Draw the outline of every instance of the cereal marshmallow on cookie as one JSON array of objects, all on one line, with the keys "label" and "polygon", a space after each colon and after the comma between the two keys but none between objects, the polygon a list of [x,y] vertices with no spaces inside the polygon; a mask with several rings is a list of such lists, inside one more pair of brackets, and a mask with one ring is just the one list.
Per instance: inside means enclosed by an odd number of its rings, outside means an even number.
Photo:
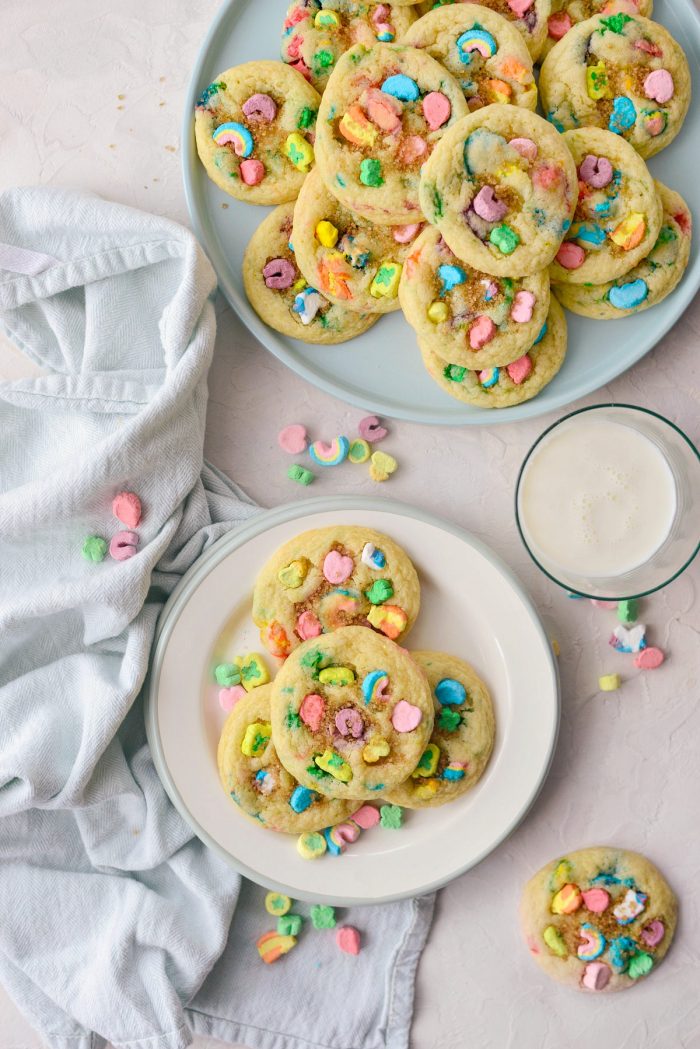
[{"label": "cereal marshmallow on cookie", "polygon": [[540,58],[544,58],[559,40],[563,38],[573,26],[596,15],[607,15],[621,13],[632,15],[641,15],[650,19],[653,12],[653,0],[552,0],[552,12],[548,19],[547,36]]},{"label": "cereal marshmallow on cookie", "polygon": [[402,7],[394,3],[378,3],[368,0],[294,0],[287,11],[282,32],[282,59],[305,76],[321,94],[324,89],[340,55],[357,43],[371,48],[376,42],[394,42],[400,40],[416,17],[412,7]]},{"label": "cereal marshmallow on cookie", "polygon": [[687,112],[691,95],[690,71],[683,50],[663,26],[642,16],[634,16],[623,13],[597,16],[575,25],[552,50],[543,64],[539,83],[543,107],[549,120],[562,132],[584,126],[602,127],[624,138],[645,158],[653,156],[671,143],[680,130]]},{"label": "cereal marshmallow on cookie", "polygon": [[242,273],[246,294],[254,310],[266,324],[285,335],[310,343],[327,344],[340,343],[364,333],[377,319],[379,315],[350,311],[328,300],[309,284],[298,268],[291,241],[294,204],[288,203],[279,206],[265,218],[253,235],[244,254]]},{"label": "cereal marshmallow on cookie", "polygon": [[278,755],[284,766],[301,784],[330,798],[366,800],[376,798],[405,780],[417,766],[433,730],[434,708],[428,680],[407,652],[385,637],[363,627],[346,627],[304,643],[289,656],[274,681],[272,696],[272,733]]},{"label": "cereal marshmallow on cookie", "polygon": [[420,587],[416,571],[406,553],[386,535],[360,526],[334,526],[305,532],[284,544],[267,562],[258,576],[253,597],[253,618],[261,633],[261,640],[272,654],[284,658],[303,642],[348,625],[368,626],[394,640],[403,641],[418,615],[420,603]]},{"label": "cereal marshmallow on cookie", "polygon": [[399,309],[398,290],[405,258],[422,227],[420,223],[398,226],[377,225],[348,210],[328,191],[316,169],[306,180],[294,209],[293,242],[296,261],[306,278],[320,290],[328,299],[354,311],[385,313]]},{"label": "cereal marshmallow on cookie", "polygon": [[450,7],[436,8],[414,23],[402,40],[405,44],[422,49],[444,65],[460,84],[471,111],[492,103],[512,104],[534,111],[537,103],[537,88],[534,79],[532,61],[522,37],[511,23],[498,14],[478,4],[465,3]]},{"label": "cereal marshmallow on cookie", "polygon": [[324,93],[318,118],[316,148],[318,168],[327,188],[347,208],[378,224],[408,224],[421,221],[418,191],[421,168],[447,129],[469,111],[461,87],[445,69],[425,52],[411,48],[378,43],[371,51],[359,45],[346,52],[339,60]]},{"label": "cereal marshmallow on cookie", "polygon": [[[533,61],[538,61],[547,38],[548,20],[551,9],[550,0],[479,0],[478,6],[489,9],[509,21],[516,28],[526,45]],[[423,0],[419,8],[420,13],[424,14],[439,8],[467,2],[467,0]]]},{"label": "cereal marshmallow on cookie", "polygon": [[514,106],[492,105],[471,114],[449,129],[421,171],[420,200],[425,217],[437,227],[456,256],[474,268],[495,276],[520,277],[536,274],[551,263],[572,223],[578,195],[577,171],[571,154],[559,134],[541,117]]},{"label": "cereal marshmallow on cookie", "polygon": [[251,204],[268,205],[294,200],[314,160],[313,140],[320,96],[301,74],[280,62],[263,60],[246,63],[223,72],[201,93],[195,108],[195,134],[198,153],[210,179],[230,195]]}]

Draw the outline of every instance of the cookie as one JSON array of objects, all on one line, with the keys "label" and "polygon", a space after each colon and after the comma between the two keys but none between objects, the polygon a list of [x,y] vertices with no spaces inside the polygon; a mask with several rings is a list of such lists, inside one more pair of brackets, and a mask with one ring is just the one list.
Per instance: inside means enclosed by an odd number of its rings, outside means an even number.
[{"label": "cookie", "polygon": [[596,319],[617,319],[648,309],[665,299],[680,283],[689,261],[692,231],[692,218],[686,203],[678,193],[657,182],[656,187],[663,209],[662,225],[655,245],[649,255],[621,278],[601,284],[574,285],[570,284],[553,285],[553,291],[563,306],[575,313]]},{"label": "cookie", "polygon": [[581,126],[602,127],[625,138],[646,159],[671,144],[681,128],[690,103],[691,85],[688,63],[681,47],[663,26],[644,17],[618,13],[605,16],[596,16],[574,26],[550,52],[542,66],[539,84],[543,107],[548,119],[562,132]]},{"label": "cookie", "polygon": [[385,796],[390,803],[409,808],[435,807],[453,800],[473,787],[483,774],[493,749],[495,734],[495,723],[490,695],[484,683],[469,664],[444,652],[411,652],[412,658],[426,674],[435,702],[435,721],[430,741],[416,769],[405,782]]},{"label": "cookie", "polygon": [[264,685],[257,688],[238,702],[225,722],[220,739],[217,756],[220,779],[225,790],[243,813],[270,830],[292,834],[314,831],[341,821],[350,815],[355,807],[352,802],[330,799],[297,783],[280,762],[271,738],[271,685]]},{"label": "cookie", "polygon": [[203,92],[197,102],[195,112],[195,136],[198,153],[210,179],[220,188],[235,198],[259,205],[277,204],[295,199],[314,160],[313,137],[321,98],[301,74],[280,62],[262,60],[243,64],[224,71]]},{"label": "cookie", "polygon": [[578,192],[576,164],[560,135],[543,118],[512,105],[491,105],[469,115],[446,133],[421,171],[420,200],[425,217],[437,226],[454,253],[474,268],[498,276],[520,277],[534,274],[550,265],[573,218]]},{"label": "cookie", "polygon": [[329,300],[354,311],[385,313],[399,308],[398,289],[405,259],[422,226],[418,223],[397,227],[376,225],[349,211],[327,189],[316,170],[307,178],[295,206],[292,240],[297,263],[306,278]]},{"label": "cookie", "polygon": [[428,227],[420,234],[404,266],[399,292],[400,302],[406,318],[418,335],[422,345],[447,362],[474,370],[511,363],[528,351],[541,331],[548,315],[550,295],[548,270],[544,270],[532,276],[518,279],[496,278],[470,268],[455,257],[436,228]]},{"label": "cookie", "polygon": [[661,226],[662,208],[652,177],[645,163],[631,146],[618,136],[600,128],[583,128],[564,133],[562,137],[572,154],[578,171],[579,195],[573,222],[550,268],[551,279],[556,282],[577,284],[602,283],[622,276],[648,255],[655,243]]},{"label": "cookie", "polygon": [[369,626],[395,640],[403,640],[416,619],[420,604],[420,586],[415,568],[403,550],[387,536],[368,528],[338,525],[304,532],[286,543],[269,559],[258,576],[253,597],[253,620],[260,629],[262,642],[273,655],[284,657],[304,641],[349,625]]},{"label": "cookie", "polygon": [[440,64],[423,51],[389,44],[378,44],[370,50],[359,44],[343,54],[338,61],[324,93],[319,113],[316,148],[318,167],[326,186],[343,205],[377,224],[410,224],[421,220],[418,189],[421,168],[440,139],[468,110],[461,88]]},{"label": "cookie", "polygon": [[389,639],[361,626],[350,626],[304,643],[288,657],[274,681],[272,693],[272,732],[277,752],[286,769],[302,784],[332,798],[373,799],[397,786],[409,776],[420,760],[433,729],[434,706],[427,679],[406,651]]},{"label": "cookie", "polygon": [[459,400],[480,408],[505,408],[530,400],[553,379],[564,361],[567,343],[567,328],[564,313],[556,300],[552,297],[546,326],[536,342],[525,355],[505,367],[493,367],[477,372],[460,365],[448,364],[419,340],[424,365],[433,379],[449,394]]},{"label": "cookie", "polygon": [[330,344],[343,342],[361,334],[379,319],[377,314],[364,314],[349,310],[326,299],[301,275],[290,243],[294,205],[287,203],[278,207],[266,217],[250,239],[243,259],[242,274],[247,297],[255,311],[266,324],[283,334],[310,343]]},{"label": "cookie", "polygon": [[401,39],[417,16],[413,8],[390,3],[376,3],[365,0],[294,0],[287,12],[282,31],[282,59],[304,75],[319,93],[323,93],[330,75],[340,55],[357,43],[369,48],[378,42],[393,42]]},{"label": "cookie", "polygon": [[625,13],[633,16],[639,14],[648,18],[653,14],[653,0],[551,0],[552,13],[549,17],[547,35],[540,58],[544,58],[557,42],[561,40],[574,25],[598,14],[608,15],[618,13]]},{"label": "cookie", "polygon": [[475,110],[492,103],[513,104],[534,112],[537,102],[537,90],[533,73],[532,60],[521,35],[511,23],[496,13],[478,4],[466,3],[434,9],[415,22],[404,36],[403,43],[426,51],[449,71],[461,85],[470,110]]},{"label": "cookie", "polygon": [[677,918],[677,899],[657,868],[641,854],[601,845],[573,852],[547,864],[525,885],[521,903],[521,922],[527,945],[534,959],[554,979],[584,992],[609,992],[625,990],[652,972],[665,956],[673,939]]},{"label": "cookie", "polygon": [[[549,16],[551,8],[550,0],[480,0],[479,5],[500,15],[513,24],[523,39],[533,61],[538,61],[547,37]],[[461,0],[428,0],[419,5],[419,13],[424,14],[444,6],[450,6]]]}]

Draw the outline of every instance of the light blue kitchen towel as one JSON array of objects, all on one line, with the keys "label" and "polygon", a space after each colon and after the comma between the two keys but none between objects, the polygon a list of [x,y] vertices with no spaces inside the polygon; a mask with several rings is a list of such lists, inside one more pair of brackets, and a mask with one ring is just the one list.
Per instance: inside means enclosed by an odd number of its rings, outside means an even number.
[{"label": "light blue kitchen towel", "polygon": [[[259,962],[253,941],[270,927],[260,888],[245,882],[198,841],[170,804],[155,773],[147,745],[140,696],[159,610],[185,570],[219,536],[257,511],[236,486],[202,461],[208,367],[214,346],[213,271],[190,233],[172,222],[80,193],[29,187],[0,194],[0,321],[11,340],[42,369],[41,376],[0,384],[0,980],[49,1045],[58,1049],[101,1049],[108,1042],[129,1049],[178,1049],[190,1043],[192,1029],[262,1049],[404,1049],[408,1042],[416,964],[430,925],[432,899],[350,910],[338,917],[362,930],[365,946],[359,958],[340,953],[331,934],[306,927],[296,950],[272,967]],[[111,537],[120,526],[111,514],[111,500],[123,488],[139,493],[144,507],[136,557],[92,565],[80,555],[85,535]]]}]

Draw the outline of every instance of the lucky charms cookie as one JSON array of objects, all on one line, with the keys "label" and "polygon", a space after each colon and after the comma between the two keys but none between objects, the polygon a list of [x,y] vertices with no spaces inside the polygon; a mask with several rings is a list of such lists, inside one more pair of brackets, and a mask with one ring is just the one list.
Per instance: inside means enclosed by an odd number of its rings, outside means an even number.
[{"label": "lucky charms cookie", "polygon": [[225,722],[218,748],[218,768],[223,787],[242,812],[270,830],[293,834],[317,830],[344,820],[357,807],[351,802],[330,799],[297,783],[280,762],[271,738],[270,685],[263,685],[239,700]]},{"label": "lucky charms cookie", "polygon": [[389,639],[363,627],[350,626],[305,642],[286,659],[272,686],[272,731],[278,755],[289,772],[303,785],[332,798],[372,799],[392,789],[409,776],[420,760],[432,733],[434,714],[432,695],[425,676],[407,652]]},{"label": "lucky charms cookie", "polygon": [[598,993],[624,990],[651,974],[667,953],[673,938],[677,917],[676,897],[659,871],[648,859],[634,852],[604,846],[578,850],[547,864],[525,885],[521,903],[521,922],[527,945],[534,959],[553,978],[581,991]]},{"label": "lucky charms cookie", "polygon": [[545,57],[556,43],[563,38],[575,24],[600,14],[606,15],[618,13],[651,17],[653,9],[653,0],[551,0],[552,12],[549,17],[547,35],[541,57]]},{"label": "lucky charms cookie", "polygon": [[573,312],[596,319],[615,319],[648,309],[665,299],[679,284],[688,265],[692,233],[692,219],[687,204],[679,194],[656,181],[655,185],[663,208],[663,220],[657,240],[649,255],[623,276],[615,280],[600,284],[590,283],[584,285],[554,284],[553,290],[561,304]]},{"label": "lucky charms cookie", "polygon": [[583,128],[564,133],[562,137],[572,154],[578,171],[579,195],[573,221],[550,269],[552,280],[560,283],[597,284],[622,276],[650,252],[655,243],[661,226],[662,208],[652,177],[645,163],[628,143],[618,136],[600,128]]},{"label": "lucky charms cookie", "polygon": [[664,27],[650,19],[621,13],[596,16],[574,26],[550,52],[542,67],[539,84],[543,107],[548,118],[560,132],[582,126],[600,126],[625,138],[646,159],[670,144],[679,132],[690,102],[691,86],[688,63],[682,49]]},{"label": "lucky charms cookie", "polygon": [[554,378],[564,362],[567,344],[567,327],[564,312],[557,301],[552,297],[547,321],[536,341],[526,354],[506,366],[493,366],[477,371],[472,370],[463,365],[448,363],[419,339],[423,362],[431,377],[452,397],[479,408],[500,408],[509,407],[531,399]]},{"label": "lucky charms cookie", "polygon": [[537,103],[537,89],[534,78],[531,58],[522,37],[510,22],[496,13],[478,4],[467,3],[437,8],[416,21],[402,39],[405,44],[422,49],[444,65],[461,85],[471,111],[492,103],[512,104],[534,111]]},{"label": "lucky charms cookie", "polygon": [[244,255],[242,273],[247,296],[254,310],[266,324],[285,335],[307,342],[327,344],[340,343],[363,333],[377,320],[378,315],[351,311],[328,300],[303,277],[297,265],[291,242],[294,204],[288,203],[280,206],[268,215],[252,236]]},{"label": "lucky charms cookie", "polygon": [[282,32],[282,59],[306,77],[320,93],[324,91],[329,77],[340,55],[357,43],[369,48],[378,42],[393,42],[401,39],[416,17],[414,9],[391,3],[377,3],[366,0],[294,0],[287,11]]},{"label": "lucky charms cookie", "polygon": [[379,224],[407,224],[421,221],[418,193],[420,170],[438,141],[468,110],[461,88],[445,69],[424,51],[387,44],[378,44],[369,50],[359,45],[346,52],[339,60],[326,88],[319,113],[316,148],[319,170],[327,187],[344,206]]},{"label": "lucky charms cookie", "polygon": [[219,187],[232,196],[253,204],[275,204],[295,199],[304,179],[314,162],[313,139],[320,97],[301,74],[280,62],[262,60],[243,64],[223,72],[203,92],[197,102],[195,113],[195,135],[198,154],[209,176]]},{"label": "lucky charms cookie", "polygon": [[[479,0],[479,6],[489,9],[512,23],[523,39],[534,62],[538,60],[547,37],[548,19],[551,9],[550,0]],[[424,0],[419,7],[419,13],[424,14],[444,6],[451,6],[461,0]]]},{"label": "lucky charms cookie", "polygon": [[333,526],[305,532],[284,544],[264,566],[257,580],[253,597],[253,619],[260,630],[263,643],[273,655],[284,657],[303,642],[346,626],[360,624],[401,642],[417,617],[420,604],[420,586],[415,568],[403,550],[387,536],[362,526]]},{"label": "lucky charms cookie", "polygon": [[410,808],[434,807],[453,800],[473,787],[483,774],[493,748],[495,733],[495,724],[491,699],[488,690],[473,668],[462,660],[443,652],[411,652],[412,659],[425,671],[435,702],[435,722],[430,740],[415,770],[405,782],[385,796],[390,803]]},{"label": "lucky charms cookie", "polygon": [[474,269],[456,259],[437,228],[428,226],[419,236],[404,265],[399,294],[404,315],[419,337],[422,345],[447,362],[474,370],[486,368],[495,364],[506,365],[518,359],[534,344],[547,319],[550,299],[549,278],[546,270],[525,278],[496,278]]},{"label": "lucky charms cookie", "polygon": [[328,300],[358,311],[384,313],[399,309],[398,290],[405,258],[421,229],[421,224],[417,223],[401,226],[376,225],[349,211],[326,188],[318,172],[314,171],[305,182],[295,206],[292,240],[297,264],[306,277]]},{"label": "lucky charms cookie", "polygon": [[541,117],[512,105],[491,105],[469,115],[447,132],[421,171],[420,200],[425,217],[437,226],[455,255],[473,267],[496,276],[522,277],[536,273],[550,264],[573,220],[578,193],[577,174],[573,158],[559,134]]}]

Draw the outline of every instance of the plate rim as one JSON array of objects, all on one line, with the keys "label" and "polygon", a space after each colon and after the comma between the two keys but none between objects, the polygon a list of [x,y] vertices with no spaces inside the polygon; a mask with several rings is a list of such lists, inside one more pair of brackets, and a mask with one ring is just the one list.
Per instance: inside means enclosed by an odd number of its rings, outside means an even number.
[{"label": "plate rim", "polygon": [[[333,381],[319,375],[308,365],[293,354],[275,333],[262,322],[244,297],[227,278],[227,261],[206,229],[211,217],[200,207],[194,181],[204,176],[199,170],[192,115],[200,89],[199,82],[212,44],[218,35],[220,27],[237,7],[241,10],[252,0],[223,0],[210,25],[199,48],[192,68],[186,93],[181,129],[183,182],[188,213],[196,236],[215,269],[219,287],[227,301],[244,325],[261,344],[288,368],[315,387],[347,404],[388,417],[425,425],[464,426],[504,425],[526,419],[534,419],[568,406],[596,392],[629,370],[657,346],[690,306],[700,288],[700,253],[688,267],[680,284],[673,292],[656,341],[641,351],[637,351],[620,367],[612,354],[607,367],[601,367],[592,382],[579,382],[576,394],[564,393],[543,398],[541,393],[530,400],[503,410],[487,409],[463,406],[446,417],[431,410],[404,408],[382,398],[381,392],[366,398],[358,396],[341,381]],[[695,25],[696,35],[689,45],[700,68],[700,14],[692,0],[672,0],[673,5],[679,5]]]},{"label": "plate rim", "polygon": [[[561,720],[561,687],[557,661],[542,620],[531,598],[511,568],[486,544],[471,533],[446,519],[403,502],[376,497],[320,496],[310,499],[289,503],[255,514],[246,522],[231,529],[198,558],[176,585],[158,617],[151,653],[148,676],[144,686],[144,717],[147,737],[157,775],[176,810],[200,840],[230,867],[257,884],[308,902],[322,902],[337,906],[376,905],[419,896],[435,891],[479,864],[501,846],[526,818],[540,794],[548,777],[556,751]],[[167,763],[160,735],[158,713],[158,689],[161,671],[169,642],[180,612],[190,595],[221,561],[252,538],[273,527],[317,513],[339,512],[365,510],[393,513],[449,532],[481,554],[504,578],[520,599],[536,631],[540,634],[554,695],[553,721],[544,761],[530,795],[511,821],[487,848],[448,875],[410,890],[387,894],[373,898],[340,896],[319,893],[309,894],[262,875],[234,857],[193,817],[173,778]]]}]

